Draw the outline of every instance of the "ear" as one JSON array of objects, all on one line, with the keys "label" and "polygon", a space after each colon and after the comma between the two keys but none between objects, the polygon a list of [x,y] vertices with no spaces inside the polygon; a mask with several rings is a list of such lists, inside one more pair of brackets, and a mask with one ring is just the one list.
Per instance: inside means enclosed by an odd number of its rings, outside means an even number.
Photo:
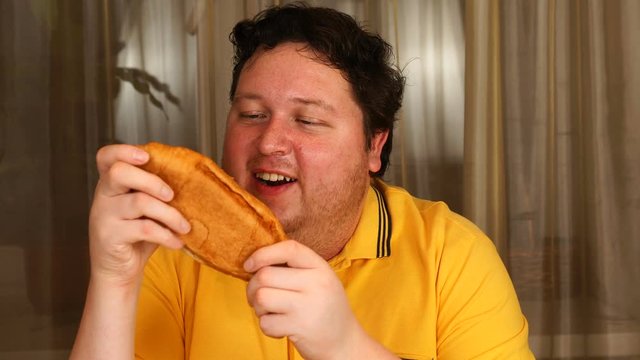
[{"label": "ear", "polygon": [[389,130],[378,130],[372,135],[371,143],[368,155],[368,159],[369,171],[372,173],[379,171],[381,167],[381,161],[380,156],[382,149],[386,142],[389,134]]}]

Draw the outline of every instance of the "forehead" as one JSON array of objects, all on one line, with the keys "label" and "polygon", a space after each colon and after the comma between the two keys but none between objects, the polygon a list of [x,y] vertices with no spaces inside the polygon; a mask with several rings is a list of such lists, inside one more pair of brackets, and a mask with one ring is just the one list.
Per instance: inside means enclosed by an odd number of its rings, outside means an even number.
[{"label": "forehead", "polygon": [[349,99],[353,100],[351,84],[344,77],[342,71],[332,66],[320,55],[315,52],[304,43],[289,43],[281,44],[271,49],[259,48],[245,64],[240,74],[238,87],[256,86],[256,82],[265,81],[275,88],[293,90],[297,88],[312,92],[315,88],[319,93],[323,90],[333,93],[340,91],[340,96],[349,95]]},{"label": "forehead", "polygon": [[318,114],[323,117],[338,120],[344,124],[352,122],[344,120],[353,119],[358,126],[363,126],[363,112],[355,96],[350,83],[344,77],[342,71],[330,65],[318,57],[316,53],[305,44],[297,43],[283,43],[272,49],[260,49],[247,61],[240,74],[237,87],[232,101],[235,105],[237,101],[253,99],[262,106],[272,107],[272,109],[289,110],[304,108],[324,109],[324,115]]}]

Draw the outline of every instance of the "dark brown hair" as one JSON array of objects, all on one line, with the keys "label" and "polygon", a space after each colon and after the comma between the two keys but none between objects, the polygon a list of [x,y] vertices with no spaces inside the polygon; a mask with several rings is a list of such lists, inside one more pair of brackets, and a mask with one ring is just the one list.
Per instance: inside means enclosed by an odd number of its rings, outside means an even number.
[{"label": "dark brown hair", "polygon": [[364,129],[368,148],[370,148],[372,136],[378,132],[389,130],[389,135],[381,154],[381,168],[372,176],[382,176],[387,169],[392,148],[393,126],[402,100],[405,78],[392,62],[393,55],[391,46],[378,35],[363,29],[351,16],[330,8],[312,7],[300,1],[281,6],[275,6],[262,11],[252,19],[239,22],[234,28],[229,37],[235,48],[233,75],[229,98],[233,99],[240,74],[247,60],[260,48],[271,49],[284,42],[297,42],[306,44],[318,55],[318,59],[341,71],[346,80],[351,84],[355,97],[364,115]]}]

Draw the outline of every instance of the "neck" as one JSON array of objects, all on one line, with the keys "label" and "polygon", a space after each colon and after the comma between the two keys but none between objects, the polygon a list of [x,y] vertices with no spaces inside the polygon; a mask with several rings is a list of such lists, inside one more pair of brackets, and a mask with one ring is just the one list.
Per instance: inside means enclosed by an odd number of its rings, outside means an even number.
[{"label": "neck", "polygon": [[352,211],[347,214],[342,215],[338,218],[334,217],[328,217],[316,218],[314,222],[292,233],[287,234],[290,238],[295,239],[312,249],[326,260],[330,260],[341,252],[344,247],[351,239],[356,229],[361,217],[365,202],[368,190],[368,185],[364,189],[358,201],[359,205],[356,207],[356,211]]}]

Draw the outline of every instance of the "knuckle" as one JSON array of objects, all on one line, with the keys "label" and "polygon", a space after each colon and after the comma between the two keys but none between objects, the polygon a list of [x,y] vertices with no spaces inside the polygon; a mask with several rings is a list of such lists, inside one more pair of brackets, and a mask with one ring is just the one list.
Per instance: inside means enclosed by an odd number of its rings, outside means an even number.
[{"label": "knuckle", "polygon": [[132,204],[131,204],[133,208],[139,209],[143,209],[147,207],[149,202],[149,201],[148,197],[144,194],[139,192],[135,192],[137,193],[132,194],[131,200]]},{"label": "knuckle", "polygon": [[100,225],[94,222],[90,224],[89,231],[89,238],[93,241],[101,241],[107,237],[109,233],[106,230],[104,226],[98,226]]},{"label": "knuckle", "polygon": [[262,285],[267,284],[268,284],[271,278],[271,274],[272,272],[270,268],[271,267],[265,267],[261,269],[254,275],[254,277],[257,283]]},{"label": "knuckle", "polygon": [[106,160],[109,147],[107,146],[102,146],[96,153],[96,161],[99,165],[100,164]]},{"label": "knuckle", "polygon": [[89,215],[89,229],[92,234],[100,238],[106,238],[111,232],[112,234],[114,228],[117,228],[113,218],[107,214],[106,206],[101,199],[96,199],[92,205]]},{"label": "knuckle", "polygon": [[113,182],[117,182],[119,178],[121,178],[123,175],[125,171],[126,166],[124,163],[120,162],[116,162],[107,170],[106,175],[108,181]]},{"label": "knuckle", "polygon": [[265,316],[261,316],[260,319],[260,326],[262,330],[266,335],[274,337],[282,337],[282,335],[278,333],[274,327],[274,324],[270,317],[267,315]]},{"label": "knuckle", "polygon": [[268,290],[267,292],[265,288],[259,288],[255,290],[253,298],[253,303],[254,307],[265,307],[265,306],[268,302]]},{"label": "knuckle", "polygon": [[294,249],[298,248],[299,244],[299,242],[295,240],[289,239],[284,242],[287,244],[288,248],[289,247],[293,249]]},{"label": "knuckle", "polygon": [[155,232],[157,224],[152,220],[148,219],[143,219],[142,221],[141,219],[140,230],[142,235],[147,239],[152,236]]},{"label": "knuckle", "polygon": [[317,289],[322,289],[322,291],[330,291],[336,288],[336,280],[338,279],[334,279],[333,274],[324,272],[322,273],[318,273],[318,277],[317,275],[313,283],[317,286]]},{"label": "knuckle", "polygon": [[287,240],[287,248],[291,256],[296,254],[298,253],[302,250],[301,248],[302,246],[298,241],[294,240]]}]

